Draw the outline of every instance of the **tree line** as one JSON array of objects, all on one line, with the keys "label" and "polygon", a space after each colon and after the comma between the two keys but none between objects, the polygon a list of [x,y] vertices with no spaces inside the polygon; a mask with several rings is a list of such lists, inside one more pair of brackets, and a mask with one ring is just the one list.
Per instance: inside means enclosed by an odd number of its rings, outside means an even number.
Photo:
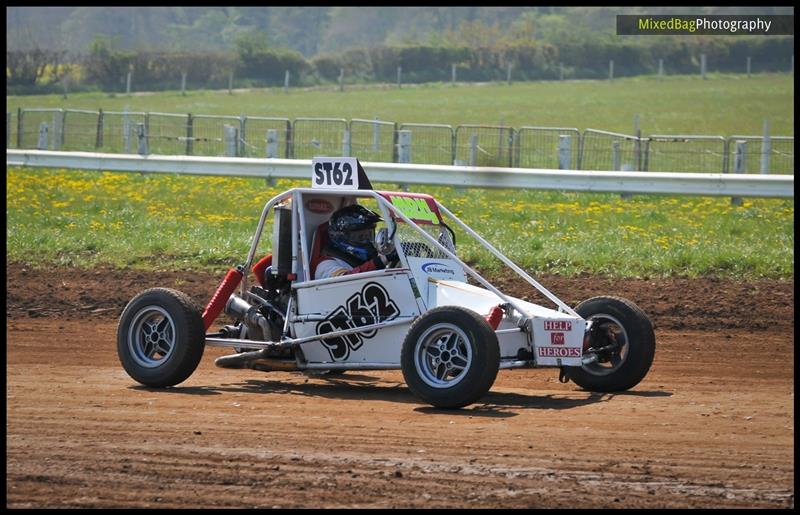
[{"label": "tree line", "polygon": [[72,91],[86,90],[125,91],[128,72],[132,75],[136,90],[178,89],[184,76],[188,88],[225,89],[233,76],[236,87],[272,87],[285,85],[287,70],[292,87],[335,84],[342,78],[348,83],[395,82],[400,67],[404,84],[451,80],[454,68],[458,81],[488,81],[507,80],[510,67],[513,80],[588,79],[609,77],[609,60],[614,62],[614,78],[658,73],[660,61],[666,74],[689,74],[698,72],[701,55],[706,54],[707,71],[743,73],[749,56],[753,72],[789,71],[794,53],[793,37],[702,37],[683,38],[664,36],[647,39],[617,38],[601,35],[562,39],[553,42],[523,38],[494,38],[486,31],[475,31],[473,39],[467,39],[468,31],[461,30],[461,38],[452,35],[446,41],[353,48],[306,58],[299,51],[275,47],[257,33],[247,32],[236,36],[233,51],[165,51],[121,49],[116,47],[112,38],[101,36],[94,39],[87,54],[70,61],[64,51],[33,49],[7,51],[7,94],[59,93],[66,85]]}]

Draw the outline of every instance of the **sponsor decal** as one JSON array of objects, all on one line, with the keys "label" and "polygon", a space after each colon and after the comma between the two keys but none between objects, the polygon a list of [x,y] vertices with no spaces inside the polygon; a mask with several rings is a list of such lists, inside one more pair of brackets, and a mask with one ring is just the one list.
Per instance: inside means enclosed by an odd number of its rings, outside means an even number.
[{"label": "sponsor decal", "polygon": [[442,263],[433,262],[429,262],[422,265],[421,267],[422,271],[428,274],[433,273],[446,274],[455,276],[455,270],[451,269],[446,265]]},{"label": "sponsor decal", "polygon": [[565,343],[564,333],[562,332],[553,332],[555,333],[551,333],[551,345],[564,345]]},{"label": "sponsor decal", "polygon": [[[364,285],[360,292],[354,294],[342,305],[333,310],[326,318],[316,326],[316,334],[321,335],[337,331],[357,328],[395,319],[401,313],[395,302],[391,300],[385,289],[378,283],[371,282]],[[375,336],[377,329],[320,340],[327,349],[333,361],[342,361],[347,359],[352,351],[359,349],[362,345],[364,340]]]},{"label": "sponsor decal", "polygon": [[409,218],[416,221],[422,221],[433,224],[439,224],[439,219],[437,214],[433,212],[426,198],[405,196],[390,196],[389,200],[395,208]]},{"label": "sponsor decal", "polygon": [[539,357],[571,358],[578,358],[582,356],[582,349],[575,347],[562,347],[558,348],[552,347],[538,347],[537,352]]},{"label": "sponsor decal", "polygon": [[305,207],[310,211],[314,213],[322,214],[329,213],[333,211],[333,205],[326,200],[322,199],[312,199],[306,202]]},{"label": "sponsor decal", "polygon": [[568,332],[572,330],[572,322],[568,320],[544,320],[544,331],[555,331]]}]

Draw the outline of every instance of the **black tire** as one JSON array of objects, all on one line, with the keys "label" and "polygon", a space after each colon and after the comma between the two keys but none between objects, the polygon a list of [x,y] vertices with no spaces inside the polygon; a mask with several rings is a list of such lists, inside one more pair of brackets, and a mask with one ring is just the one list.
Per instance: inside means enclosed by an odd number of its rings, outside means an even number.
[{"label": "black tire", "polygon": [[200,308],[185,293],[165,288],[153,288],[141,292],[128,303],[120,318],[117,331],[117,350],[120,361],[125,370],[133,379],[146,386],[155,387],[173,386],[187,379],[197,367],[202,357],[205,346],[205,331]]},{"label": "black tire", "polygon": [[570,379],[583,389],[595,392],[614,392],[627,390],[637,385],[645,376],[651,367],[655,353],[655,337],[652,323],[646,314],[631,301],[618,297],[601,296],[592,298],[580,303],[574,310],[586,320],[593,320],[593,325],[590,335],[590,347],[598,348],[616,342],[620,344],[617,349],[599,354],[599,361],[580,367],[566,367],[565,371]]},{"label": "black tire", "polygon": [[455,306],[442,306],[426,312],[413,323],[403,342],[401,353],[401,367],[405,381],[412,393],[420,399],[438,408],[459,408],[475,402],[491,388],[499,369],[500,355],[497,336],[483,317],[470,310]]}]

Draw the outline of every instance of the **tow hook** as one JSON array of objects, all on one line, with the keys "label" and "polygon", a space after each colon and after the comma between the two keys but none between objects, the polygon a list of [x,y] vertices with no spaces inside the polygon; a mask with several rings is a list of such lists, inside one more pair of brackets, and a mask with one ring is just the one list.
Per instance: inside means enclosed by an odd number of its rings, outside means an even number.
[{"label": "tow hook", "polygon": [[559,377],[558,379],[560,383],[566,383],[570,380],[568,375],[567,374],[565,367],[561,367],[559,370]]}]

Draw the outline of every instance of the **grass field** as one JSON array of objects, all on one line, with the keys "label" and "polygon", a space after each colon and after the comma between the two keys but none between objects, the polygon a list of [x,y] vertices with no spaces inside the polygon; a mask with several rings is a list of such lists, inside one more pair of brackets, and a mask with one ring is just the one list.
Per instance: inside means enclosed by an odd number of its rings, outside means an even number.
[{"label": "grass field", "polygon": [[180,92],[144,93],[111,96],[101,93],[84,93],[71,95],[17,96],[7,97],[7,112],[15,112],[17,108],[61,108],[121,111],[127,106],[130,111],[231,115],[297,117],[374,118],[404,123],[479,124],[514,126],[541,126],[591,128],[632,134],[634,116],[639,115],[642,134],[698,134],[705,135],[762,134],[764,120],[769,119],[771,135],[793,136],[793,74],[737,75],[712,75],[706,80],[694,76],[642,77],[619,79],[612,81],[546,81],[521,83],[461,84],[454,87],[447,83],[402,86],[353,86],[340,93],[337,87],[316,88],[311,90],[273,88],[228,94],[226,90],[189,92],[183,97]]},{"label": "grass field", "polygon": [[[793,135],[793,76],[776,74],[752,76],[712,76],[705,81],[697,77],[639,78],[604,81],[551,82],[455,86],[447,84],[337,91],[333,88],[308,91],[259,90],[228,95],[226,91],[191,92],[185,97],[175,92],[112,97],[101,94],[7,98],[7,109],[41,107],[178,112],[304,117],[372,118],[421,123],[569,126],[631,132],[634,114],[639,114],[643,133],[760,134],[764,118],[769,119],[772,134]],[[585,272],[618,276],[705,275],[741,278],[794,278],[794,200],[746,199],[742,207],[732,208],[729,198],[638,196],[626,201],[614,194],[492,190],[457,190],[419,186],[413,189],[431,193],[514,260],[530,270],[568,275]],[[7,173],[7,259],[37,266],[60,264],[83,267],[104,263],[122,267],[223,270],[244,260],[263,203],[279,191],[302,183],[282,181],[270,188],[261,180],[8,168]],[[465,244],[460,249],[482,268],[494,267],[475,247]]]},{"label": "grass field", "polygon": [[[793,278],[793,200],[753,199],[733,208],[729,198],[637,196],[625,201],[617,195],[526,191],[470,190],[461,192],[443,187],[416,188],[431,194],[525,269],[569,275],[585,272],[615,276],[708,275],[727,277]],[[270,197],[292,186],[306,186],[306,182],[282,180],[270,188],[260,179],[171,176],[9,168],[7,175],[7,259],[42,266],[52,263],[86,268],[96,264],[110,264],[118,267],[221,270],[244,261],[263,205]],[[486,270],[500,264],[461,236],[460,254]],[[269,251],[269,236],[264,236],[262,252]],[[394,189],[397,185],[376,185],[376,188]]]}]

